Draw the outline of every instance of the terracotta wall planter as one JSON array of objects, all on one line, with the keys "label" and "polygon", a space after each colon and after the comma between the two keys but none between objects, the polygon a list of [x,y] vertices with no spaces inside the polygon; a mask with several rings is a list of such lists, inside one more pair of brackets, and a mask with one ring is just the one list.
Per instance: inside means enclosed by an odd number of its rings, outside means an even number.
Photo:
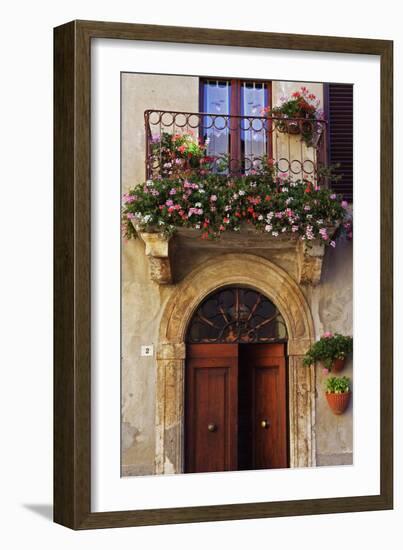
[{"label": "terracotta wall planter", "polygon": [[349,403],[350,399],[351,392],[339,393],[340,394],[332,393],[326,393],[326,397],[329,405],[334,414],[340,415],[346,410]]},{"label": "terracotta wall planter", "polygon": [[346,360],[347,359],[343,358],[341,359],[335,359],[332,364],[331,371],[335,373],[342,371],[344,368]]}]

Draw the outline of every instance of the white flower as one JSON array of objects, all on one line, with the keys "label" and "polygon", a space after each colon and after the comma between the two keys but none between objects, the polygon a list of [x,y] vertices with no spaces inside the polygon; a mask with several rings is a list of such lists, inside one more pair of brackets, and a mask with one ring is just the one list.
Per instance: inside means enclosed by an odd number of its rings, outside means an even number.
[{"label": "white flower", "polygon": [[200,229],[200,224],[196,224],[195,227],[196,229]]},{"label": "white flower", "polygon": [[240,191],[239,189],[239,195],[241,196],[245,195],[245,191],[241,189]]},{"label": "white flower", "polygon": [[152,220],[152,215],[148,214],[143,217],[143,222],[146,223],[147,223]]},{"label": "white flower", "polygon": [[265,231],[270,232],[272,229],[272,225],[269,224],[265,226]]},{"label": "white flower", "polygon": [[241,229],[238,227],[234,227],[233,231],[234,229],[234,231],[238,231]]},{"label": "white flower", "polygon": [[282,230],[283,234],[287,229],[286,227],[283,227]]},{"label": "white flower", "polygon": [[263,216],[261,213],[258,217],[258,220],[261,221],[263,220]]},{"label": "white flower", "polygon": [[275,238],[276,237],[280,234],[276,231],[273,231],[272,234]]},{"label": "white flower", "polygon": [[200,208],[201,208],[202,204],[200,202],[196,202],[198,203],[195,203],[195,207]]},{"label": "white flower", "polygon": [[205,190],[201,188],[199,189],[199,193],[204,194],[205,192]]},{"label": "white flower", "polygon": [[281,191],[283,192],[287,192],[290,190],[286,187],[282,187]]},{"label": "white flower", "polygon": [[166,223],[162,220],[159,220],[158,223],[158,225],[162,226],[163,225]]},{"label": "white flower", "polygon": [[312,214],[307,214],[306,218],[309,219],[313,218],[312,217]]},{"label": "white flower", "polygon": [[235,200],[238,199],[238,194],[235,193],[233,196],[233,197]]}]

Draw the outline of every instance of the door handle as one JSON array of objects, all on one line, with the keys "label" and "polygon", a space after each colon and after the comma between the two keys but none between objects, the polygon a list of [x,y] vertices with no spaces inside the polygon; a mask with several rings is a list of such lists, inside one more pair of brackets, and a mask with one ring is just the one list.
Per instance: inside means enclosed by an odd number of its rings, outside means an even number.
[{"label": "door handle", "polygon": [[260,424],[263,429],[265,429],[269,428],[270,424],[268,420],[264,419],[263,419]]},{"label": "door handle", "polygon": [[208,424],[208,431],[211,432],[215,432],[217,430],[217,426],[215,424],[211,423],[212,424]]}]

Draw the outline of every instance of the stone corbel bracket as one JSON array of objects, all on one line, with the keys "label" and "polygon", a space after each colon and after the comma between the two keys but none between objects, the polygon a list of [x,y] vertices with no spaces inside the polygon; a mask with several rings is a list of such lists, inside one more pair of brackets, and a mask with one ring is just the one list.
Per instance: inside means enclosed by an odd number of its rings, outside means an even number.
[{"label": "stone corbel bracket", "polygon": [[139,232],[139,235],[145,244],[145,253],[148,258],[150,275],[151,280],[159,284],[172,284],[173,280],[172,272],[169,254],[169,245],[170,237],[158,232],[153,233]]},{"label": "stone corbel bracket", "polygon": [[322,269],[322,265],[325,252],[325,246],[323,242],[315,241],[310,241],[309,245],[305,242],[299,241],[297,249],[298,283],[303,284],[316,285],[320,283]]}]

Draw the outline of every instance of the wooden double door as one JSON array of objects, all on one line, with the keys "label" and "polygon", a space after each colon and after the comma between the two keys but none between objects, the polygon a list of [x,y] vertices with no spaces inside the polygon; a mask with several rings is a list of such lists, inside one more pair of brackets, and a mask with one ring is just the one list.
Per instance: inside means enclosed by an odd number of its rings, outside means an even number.
[{"label": "wooden double door", "polygon": [[287,406],[287,392],[285,344],[188,344],[185,383],[185,472],[208,472],[276,468],[288,467]]}]

